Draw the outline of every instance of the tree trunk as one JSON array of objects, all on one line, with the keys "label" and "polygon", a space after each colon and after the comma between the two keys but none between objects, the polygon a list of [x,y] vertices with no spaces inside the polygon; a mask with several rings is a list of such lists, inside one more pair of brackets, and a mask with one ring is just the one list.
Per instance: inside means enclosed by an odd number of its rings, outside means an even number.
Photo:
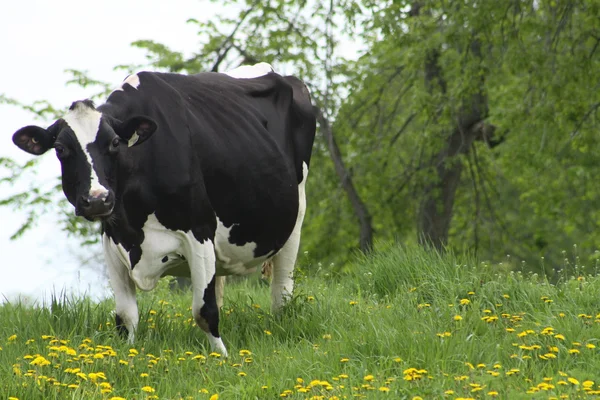
[{"label": "tree trunk", "polygon": [[373,237],[372,218],[365,204],[356,190],[350,175],[344,163],[332,129],[327,118],[323,114],[320,108],[315,107],[318,121],[328,147],[330,155],[334,163],[336,173],[340,180],[342,187],[347,194],[355,214],[359,223],[359,244],[361,251],[367,253],[371,251],[373,246]]},{"label": "tree trunk", "polygon": [[[463,100],[462,106],[459,110],[455,126],[445,136],[444,146],[432,157],[432,164],[435,175],[432,183],[426,185],[418,216],[419,238],[420,243],[430,245],[439,250],[443,250],[447,243],[456,191],[460,182],[463,165],[458,157],[468,152],[475,140],[482,140],[488,137],[489,133],[494,128],[490,128],[483,121],[488,112],[488,106],[487,97],[484,93],[484,76],[480,75],[476,91],[469,97]],[[431,50],[425,62],[425,84],[430,92],[439,89],[444,95],[446,92],[446,82],[438,62],[439,58],[439,50]],[[481,57],[480,46],[479,42],[474,38],[469,50],[477,57]]]}]

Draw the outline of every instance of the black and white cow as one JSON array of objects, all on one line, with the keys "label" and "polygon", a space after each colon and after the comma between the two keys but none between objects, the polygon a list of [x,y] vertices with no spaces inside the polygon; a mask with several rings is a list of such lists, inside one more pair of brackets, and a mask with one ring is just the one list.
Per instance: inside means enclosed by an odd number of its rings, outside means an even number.
[{"label": "black and white cow", "polygon": [[305,187],[316,125],[308,90],[296,77],[277,75],[267,63],[253,66],[245,66],[226,73],[202,73],[195,75],[143,72],[128,76],[120,87],[110,94],[106,102],[96,108],[90,100],[74,101],[65,116],[46,129],[35,126],[24,127],[13,135],[14,144],[28,153],[39,156],[53,147],[61,164],[63,191],[79,216],[101,221],[103,246],[110,282],[115,296],[117,329],[132,342],[139,318],[135,289],[152,290],[163,275],[191,276],[193,291],[192,313],[197,323],[206,333],[213,349],[226,355],[226,349],[219,335],[215,285],[216,276],[249,273],[268,259],[273,261],[272,308],[278,310],[293,291],[292,276],[299,246],[301,226],[306,208]]}]

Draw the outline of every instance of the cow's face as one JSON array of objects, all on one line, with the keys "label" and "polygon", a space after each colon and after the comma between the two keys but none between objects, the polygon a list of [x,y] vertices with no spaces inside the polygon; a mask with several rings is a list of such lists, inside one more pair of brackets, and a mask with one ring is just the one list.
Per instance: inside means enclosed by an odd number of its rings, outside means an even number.
[{"label": "cow's face", "polygon": [[151,136],[156,129],[156,123],[146,117],[140,116],[121,122],[105,116],[95,108],[91,101],[86,100],[73,103],[64,117],[58,120],[47,129],[35,126],[28,126],[20,129],[13,136],[13,142],[21,149],[33,155],[40,155],[53,147],[61,164],[63,190],[68,200],[75,208],[76,214],[90,220],[108,217],[114,209],[117,180],[117,170],[120,158],[127,156],[122,149],[140,144]]}]

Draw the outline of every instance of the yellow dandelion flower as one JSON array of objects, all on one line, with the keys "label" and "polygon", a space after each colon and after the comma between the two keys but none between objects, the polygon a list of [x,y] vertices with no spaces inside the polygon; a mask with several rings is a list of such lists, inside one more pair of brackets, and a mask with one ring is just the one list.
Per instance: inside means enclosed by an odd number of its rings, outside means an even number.
[{"label": "yellow dandelion flower", "polygon": [[357,305],[359,303],[356,301],[350,301],[349,304],[353,306],[353,305]]},{"label": "yellow dandelion flower", "polygon": [[568,377],[567,380],[569,382],[574,385],[578,385],[580,384],[578,380],[572,377]]},{"label": "yellow dandelion flower", "polygon": [[452,390],[446,390],[444,393],[447,395],[453,395],[455,392]]},{"label": "yellow dandelion flower", "polygon": [[218,400],[219,396],[218,394],[213,394],[210,398],[209,400]]},{"label": "yellow dandelion flower", "polygon": [[367,375],[363,378],[364,380],[369,382],[374,380],[374,376],[372,375]]},{"label": "yellow dandelion flower", "polygon": [[[411,399],[414,400],[423,400],[423,398],[419,396],[415,396]],[[381,388],[380,389],[381,391]],[[389,392],[389,389],[388,390]]]},{"label": "yellow dandelion flower", "polygon": [[241,371],[238,373],[238,376],[243,377],[247,376],[247,374],[245,372]]},{"label": "yellow dandelion flower", "polygon": [[239,355],[242,356],[248,356],[252,354],[251,351],[243,349],[239,351]]},{"label": "yellow dandelion flower", "polygon": [[42,356],[38,355],[34,360],[29,363],[32,365],[45,366],[50,364],[52,363]]},{"label": "yellow dandelion flower", "polygon": [[564,335],[560,334],[556,334],[554,337],[557,339],[561,340],[565,340],[565,339]]},{"label": "yellow dandelion flower", "polygon": [[402,359],[399,357],[397,357],[393,359],[393,361],[398,363],[402,362]]},{"label": "yellow dandelion flower", "polygon": [[149,374],[147,373],[142,373],[141,372],[140,377],[144,378],[149,377]]},{"label": "yellow dandelion flower", "polygon": [[580,350],[576,349],[569,349],[568,352],[570,354],[579,354],[580,352]]},{"label": "yellow dandelion flower", "polygon": [[499,393],[496,391],[490,391],[486,394],[492,397],[498,396]]},{"label": "yellow dandelion flower", "polygon": [[267,335],[272,335],[272,333],[270,331],[266,330],[264,330],[264,333]]},{"label": "yellow dandelion flower", "polygon": [[464,318],[463,317],[459,315],[456,315],[453,317],[454,321],[460,321]]},{"label": "yellow dandelion flower", "polygon": [[589,344],[586,344],[586,348],[591,349],[593,349],[597,347],[593,344],[591,343],[587,343]]},{"label": "yellow dandelion flower", "polygon": [[6,341],[10,342],[15,341],[17,339],[17,335],[15,334],[12,335],[6,339],[8,340]]},{"label": "yellow dandelion flower", "polygon": [[341,358],[340,361],[341,363],[345,363],[349,361],[349,358]]},{"label": "yellow dandelion flower", "polygon": [[155,389],[150,386],[145,386],[140,389],[143,391],[149,393],[154,393],[155,391]]},{"label": "yellow dandelion flower", "polygon": [[468,305],[472,302],[469,299],[465,298],[464,298],[460,300],[460,305]]},{"label": "yellow dandelion flower", "polygon": [[321,337],[326,340],[330,340],[332,338],[331,334],[325,334]]}]

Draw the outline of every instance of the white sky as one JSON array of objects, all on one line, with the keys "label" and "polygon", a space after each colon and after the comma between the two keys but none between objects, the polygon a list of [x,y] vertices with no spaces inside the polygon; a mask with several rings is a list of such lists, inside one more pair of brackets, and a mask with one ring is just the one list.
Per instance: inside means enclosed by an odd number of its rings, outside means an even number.
[{"label": "white sky", "polygon": [[[213,15],[216,6],[207,0],[104,0],[100,2],[84,2],[80,0],[22,0],[3,3],[0,20],[0,92],[25,103],[46,99],[56,106],[67,108],[72,101],[86,98],[95,93],[72,86],[64,87],[69,75],[63,73],[65,69],[87,70],[93,78],[118,85],[128,73],[122,71],[116,72],[111,69],[118,64],[141,64],[145,62],[143,51],[130,47],[131,42],[141,39],[151,39],[165,44],[172,49],[191,53],[198,45],[197,29],[185,22],[189,18],[204,20]],[[79,258],[83,255],[76,242],[72,241],[57,226],[51,215],[41,219],[35,228],[20,239],[13,241],[8,240],[24,220],[25,214],[0,206],[0,295],[11,300],[21,295],[31,299],[47,298],[51,289],[75,293],[85,290],[97,298],[108,294],[101,264],[92,265],[82,268]],[[12,134],[24,125],[36,124],[45,127],[52,121],[36,121],[30,114],[15,107],[0,104],[1,137],[0,156],[23,162],[33,157],[17,149],[11,141]],[[60,166],[53,153],[49,152],[43,159],[37,175],[30,177],[36,186],[50,186],[60,173]],[[5,198],[19,189],[3,183],[0,187],[0,198]]]}]

